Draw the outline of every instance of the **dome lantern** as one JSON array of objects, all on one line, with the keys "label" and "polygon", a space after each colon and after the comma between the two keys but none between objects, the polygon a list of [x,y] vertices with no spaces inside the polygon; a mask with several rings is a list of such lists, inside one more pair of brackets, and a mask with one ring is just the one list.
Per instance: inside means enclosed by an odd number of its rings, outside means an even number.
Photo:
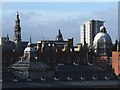
[{"label": "dome lantern", "polygon": [[106,30],[107,29],[103,26],[100,27],[100,32],[107,33]]}]

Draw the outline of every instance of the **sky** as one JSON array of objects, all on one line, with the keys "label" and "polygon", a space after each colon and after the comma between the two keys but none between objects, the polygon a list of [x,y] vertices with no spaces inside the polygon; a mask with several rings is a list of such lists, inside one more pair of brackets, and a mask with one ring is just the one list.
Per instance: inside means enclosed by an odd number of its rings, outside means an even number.
[{"label": "sky", "polygon": [[90,19],[101,20],[106,21],[105,24],[105,26],[109,35],[111,36],[113,42],[115,41],[118,36],[118,3],[116,2],[5,2],[3,3],[2,4],[2,35],[4,36],[8,35],[6,34],[8,33],[11,40],[13,40],[14,24],[15,26],[16,12],[18,11],[20,15],[21,24],[22,34],[22,40],[24,41],[28,41],[30,36],[32,37],[32,41],[35,42],[39,41],[40,40],[44,40],[46,39],[53,40],[55,39],[59,29],[61,30],[64,39],[74,38],[74,44],[80,43],[80,25],[82,25],[82,23],[89,20]]},{"label": "sky", "polygon": [[3,2],[119,2],[119,0],[0,0]]}]

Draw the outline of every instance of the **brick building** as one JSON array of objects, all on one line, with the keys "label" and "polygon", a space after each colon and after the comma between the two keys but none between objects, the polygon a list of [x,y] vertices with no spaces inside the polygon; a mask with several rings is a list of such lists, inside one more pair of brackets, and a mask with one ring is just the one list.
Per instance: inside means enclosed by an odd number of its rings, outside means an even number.
[{"label": "brick building", "polygon": [[120,75],[120,41],[118,42],[117,43],[117,51],[113,51],[112,54],[112,67],[116,76]]}]

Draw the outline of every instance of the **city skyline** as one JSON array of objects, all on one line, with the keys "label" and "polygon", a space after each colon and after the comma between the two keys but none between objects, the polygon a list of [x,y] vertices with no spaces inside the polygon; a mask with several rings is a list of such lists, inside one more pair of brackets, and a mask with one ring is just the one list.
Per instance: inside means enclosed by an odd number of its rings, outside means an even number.
[{"label": "city skyline", "polygon": [[[108,32],[112,39],[113,44],[117,38],[118,34],[118,30],[117,29],[118,25],[117,20],[117,3],[113,2],[105,3],[106,2],[102,3],[95,2],[85,3],[80,2],[78,3],[57,3],[53,2],[43,3],[35,3],[37,2],[32,3],[28,2],[30,3],[3,3],[2,23],[2,27],[3,27],[2,31],[3,36],[6,36],[7,34],[8,33],[10,37],[10,40],[13,40],[13,31],[15,23],[15,16],[17,11],[19,12],[21,21],[22,40],[29,40],[29,36],[31,35],[32,39],[33,42],[37,42],[38,40],[45,39],[55,39],[57,33],[60,28],[63,35],[63,39],[72,38],[73,36],[75,44],[79,43],[80,41],[80,26],[83,22],[88,20],[91,19],[107,21],[105,22],[105,26]],[[111,17],[115,16],[114,17],[114,18]],[[113,34],[114,32],[114,36]]]},{"label": "city skyline", "polygon": [[2,34],[0,31],[0,46],[2,49],[1,61],[2,75],[1,80],[2,88],[20,88],[25,87],[40,88],[55,87],[60,88],[64,87],[71,88],[92,87],[96,88],[107,87],[114,87],[118,88],[120,79],[120,41],[120,32],[118,32],[119,28],[119,13],[118,2],[18,2],[3,2],[2,5],[2,12],[0,12],[1,16],[2,24],[1,28]]}]

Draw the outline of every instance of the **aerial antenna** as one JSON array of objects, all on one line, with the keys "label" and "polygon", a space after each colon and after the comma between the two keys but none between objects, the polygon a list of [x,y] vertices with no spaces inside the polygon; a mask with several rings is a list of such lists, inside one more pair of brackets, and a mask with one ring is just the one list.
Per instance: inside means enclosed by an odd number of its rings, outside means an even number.
[{"label": "aerial antenna", "polygon": [[31,34],[29,39],[30,45],[31,43]]}]

